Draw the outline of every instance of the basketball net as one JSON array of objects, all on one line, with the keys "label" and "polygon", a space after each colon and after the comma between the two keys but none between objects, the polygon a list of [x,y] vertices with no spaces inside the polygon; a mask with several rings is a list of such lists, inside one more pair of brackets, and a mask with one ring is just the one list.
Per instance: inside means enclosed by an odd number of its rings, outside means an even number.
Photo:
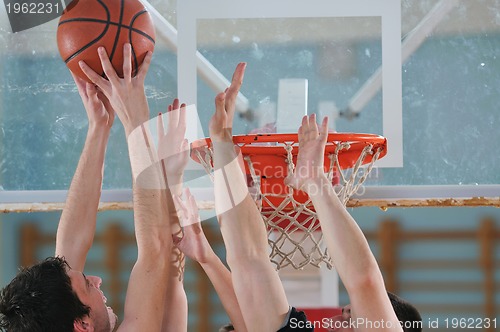
[{"label": "basketball net", "polygon": [[[249,192],[254,199],[261,213],[267,228],[268,240],[270,247],[270,259],[275,265],[277,270],[290,266],[296,269],[301,269],[310,264],[319,268],[323,262],[330,270],[333,265],[324,242],[317,214],[310,199],[305,193],[284,184],[285,176],[280,179],[281,186],[284,190],[277,192],[270,190],[262,190],[266,177],[260,175],[255,166],[254,155],[245,153],[244,149],[240,145],[246,164]],[[385,143],[383,146],[366,143],[363,148],[358,151],[359,155],[351,168],[345,170],[338,157],[351,148],[351,142],[333,142],[329,141],[330,144],[335,144],[335,149],[325,153],[326,161],[325,175],[333,185],[341,203],[345,206],[350,197],[358,191],[367,178],[372,169],[374,164],[385,150]],[[197,160],[202,165],[213,180],[212,150],[207,144],[192,150]],[[294,146],[297,142],[279,142],[284,149],[282,157],[287,169],[287,175],[293,173],[295,167],[294,160]],[[363,175],[359,172],[364,169]],[[274,143],[272,147],[277,147]]]}]

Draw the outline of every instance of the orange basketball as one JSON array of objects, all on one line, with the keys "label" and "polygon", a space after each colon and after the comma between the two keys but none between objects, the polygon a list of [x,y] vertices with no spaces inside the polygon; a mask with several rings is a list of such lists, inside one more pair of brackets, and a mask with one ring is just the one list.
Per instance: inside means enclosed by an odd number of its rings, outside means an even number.
[{"label": "orange basketball", "polygon": [[78,64],[80,60],[85,61],[97,74],[103,75],[103,70],[97,52],[98,47],[104,46],[112,64],[119,76],[123,78],[123,43],[130,43],[132,47],[132,74],[135,75],[145,56],[148,51],[153,51],[155,42],[154,26],[151,17],[139,0],[74,0],[65,10],[60,19],[57,32],[57,41],[60,54],[70,70],[76,75],[88,81],[87,77],[81,70]]}]

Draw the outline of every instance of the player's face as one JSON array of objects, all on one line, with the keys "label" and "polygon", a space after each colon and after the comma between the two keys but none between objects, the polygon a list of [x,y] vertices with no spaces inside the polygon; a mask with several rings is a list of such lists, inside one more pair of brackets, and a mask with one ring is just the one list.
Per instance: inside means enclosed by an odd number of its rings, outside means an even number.
[{"label": "player's face", "polygon": [[355,330],[352,328],[350,323],[351,319],[351,305],[347,305],[342,308],[342,314],[331,318],[331,323],[327,331],[332,332],[350,332]]},{"label": "player's face", "polygon": [[67,274],[70,276],[72,287],[82,303],[90,307],[90,317],[92,320],[96,331],[113,331],[117,322],[117,317],[111,308],[106,305],[106,298],[100,288],[102,282],[101,278],[94,276],[86,276],[80,272],[71,270]]}]

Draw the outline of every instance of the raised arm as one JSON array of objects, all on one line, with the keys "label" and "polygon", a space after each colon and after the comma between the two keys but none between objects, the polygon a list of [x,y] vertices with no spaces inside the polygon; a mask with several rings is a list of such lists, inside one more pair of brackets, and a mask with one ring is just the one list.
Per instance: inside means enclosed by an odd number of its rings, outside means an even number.
[{"label": "raised arm", "polygon": [[[169,105],[167,113],[158,115],[158,152],[163,178],[166,184],[165,199],[163,203],[166,206],[169,213],[168,219],[171,225],[172,236],[178,236],[182,231],[175,205],[173,200],[173,196],[181,194],[184,170],[187,164],[189,156],[189,145],[185,138],[186,122],[185,104],[180,104],[178,99],[174,99],[173,103]],[[171,252],[166,254],[166,258],[171,265],[168,280],[168,289],[165,300],[164,316],[162,330],[164,332],[171,331],[176,332],[183,331],[187,331],[187,318],[188,312],[187,299],[183,284],[183,276],[185,261],[183,253],[176,246],[172,246]],[[167,128],[164,127],[163,118],[166,115],[167,121]]]},{"label": "raised arm", "polygon": [[[388,297],[381,272],[365,237],[355,221],[347,211],[338,198],[331,183],[325,175],[323,169],[324,151],[328,133],[328,118],[323,119],[320,131],[317,127],[315,114],[309,117],[305,116],[299,129],[299,154],[294,174],[287,179],[287,183],[308,193],[316,210],[327,246],[337,271],[347,290],[351,303],[351,314],[354,321],[358,318],[374,322],[391,322],[392,329],[387,326],[376,331],[402,331]],[[361,324],[354,331],[374,331]]]},{"label": "raised arm", "polygon": [[179,249],[187,256],[200,264],[212,283],[226,312],[236,331],[241,332],[247,331],[239,305],[234,290],[230,272],[215,253],[208,242],[201,226],[197,203],[187,187],[185,193],[185,203],[181,200],[179,196],[175,197],[176,204],[180,207],[183,223],[183,236],[178,236],[174,238],[174,242]]},{"label": "raised arm", "polygon": [[223,93],[217,95],[215,101],[216,110],[209,124],[210,135],[213,147],[215,206],[220,224],[220,228],[227,252],[227,262],[231,270],[231,275],[235,293],[248,330],[255,331],[273,332],[279,330],[283,324],[289,312],[289,305],[279,276],[269,260],[267,232],[263,219],[254,201],[249,193],[245,176],[240,165],[241,156],[236,153],[232,138],[232,131],[236,98],[242,84],[246,63],[239,63],[235,70],[230,87]]},{"label": "raised arm", "polygon": [[172,244],[170,226],[166,219],[166,213],[161,203],[164,192],[161,188],[161,176],[158,164],[158,159],[148,127],[146,123],[149,118],[149,111],[144,90],[144,81],[151,59],[151,52],[147,55],[136,77],[131,77],[131,44],[124,44],[124,50],[123,79],[119,78],[114,70],[104,49],[100,48],[98,52],[107,80],[99,76],[82,62],[81,67],[86,74],[101,90],[106,95],[124,126],[126,134],[133,175],[134,222],[138,251],[138,258],[132,270],[127,291],[125,306],[125,318],[118,331],[159,331],[162,325],[164,302],[167,286],[166,282],[168,274],[169,265],[165,260],[157,259],[170,251]]},{"label": "raised arm", "polygon": [[105,96],[97,90],[95,86],[73,75],[79,93],[82,99],[89,121],[88,131],[83,150],[70,187],[68,193],[65,206],[62,213],[58,227],[56,241],[56,256],[64,256],[69,265],[77,271],[83,271],[87,254],[92,245],[96,224],[96,219],[103,177],[103,168],[106,148],[110,131],[114,118],[114,111]]}]

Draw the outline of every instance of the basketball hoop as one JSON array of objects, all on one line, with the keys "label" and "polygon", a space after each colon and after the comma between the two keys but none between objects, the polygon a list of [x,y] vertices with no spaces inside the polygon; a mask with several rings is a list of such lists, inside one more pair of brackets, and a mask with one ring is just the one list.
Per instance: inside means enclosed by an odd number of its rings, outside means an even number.
[{"label": "basketball hoop", "polygon": [[[323,243],[319,221],[311,201],[306,193],[292,188],[284,183],[285,178],[294,171],[299,147],[298,134],[254,134],[233,136],[233,142],[239,147],[244,159],[249,190],[260,210],[268,230],[268,239],[271,249],[270,258],[279,270],[289,265],[298,270],[309,264],[318,267],[323,261],[328,268],[332,267],[331,260]],[[387,154],[387,138],[373,134],[329,133],[326,146],[324,170],[327,177],[335,187],[339,199],[345,205],[351,196],[357,192],[368,176],[375,162]],[[191,157],[205,168],[208,174],[213,175],[211,140],[207,138],[195,141],[191,145]],[[360,171],[362,165],[367,165],[362,175]]]}]

